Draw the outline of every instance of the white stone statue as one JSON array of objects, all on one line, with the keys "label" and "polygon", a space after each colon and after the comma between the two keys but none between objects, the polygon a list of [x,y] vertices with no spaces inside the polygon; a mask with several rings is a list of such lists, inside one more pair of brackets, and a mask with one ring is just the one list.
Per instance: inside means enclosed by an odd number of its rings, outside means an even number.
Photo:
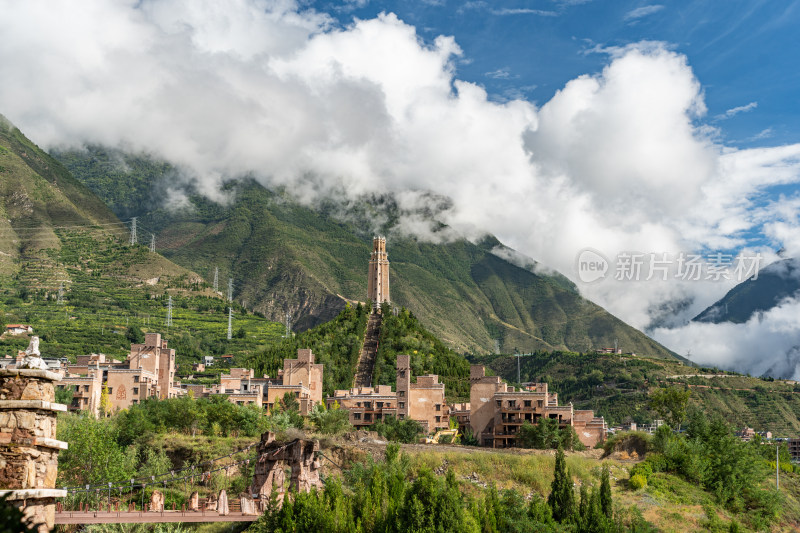
[{"label": "white stone statue", "polygon": [[26,356],[35,356],[40,357],[41,355],[39,348],[39,336],[32,336],[30,340],[29,345],[25,351]]},{"label": "white stone statue", "polygon": [[39,336],[32,336],[29,345],[25,351],[25,356],[21,363],[20,368],[25,369],[37,369],[46,370],[48,369],[47,365],[41,357],[39,349]]}]

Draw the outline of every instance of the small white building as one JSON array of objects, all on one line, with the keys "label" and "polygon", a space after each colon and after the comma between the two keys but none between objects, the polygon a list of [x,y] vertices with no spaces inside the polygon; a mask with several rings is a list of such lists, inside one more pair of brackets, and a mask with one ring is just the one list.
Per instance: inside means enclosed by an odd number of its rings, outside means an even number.
[{"label": "small white building", "polygon": [[32,326],[28,325],[20,324],[10,324],[6,326],[6,333],[11,335],[15,335],[32,334],[33,330]]}]

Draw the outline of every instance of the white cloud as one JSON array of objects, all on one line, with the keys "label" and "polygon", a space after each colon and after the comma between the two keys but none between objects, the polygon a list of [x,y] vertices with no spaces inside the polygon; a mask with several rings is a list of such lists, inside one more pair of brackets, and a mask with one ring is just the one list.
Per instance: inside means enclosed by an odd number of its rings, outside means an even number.
[{"label": "white cloud", "polygon": [[648,5],[633,9],[626,13],[623,20],[630,21],[635,21],[642,18],[653,14],[663,10],[665,6],[658,4],[653,5]]},{"label": "white cloud", "polygon": [[483,74],[487,77],[495,79],[500,79],[507,80],[513,78],[518,78],[518,75],[512,75],[508,67],[503,68]]},{"label": "white cloud", "polygon": [[[799,181],[800,145],[742,150],[724,146],[709,131],[702,88],[685,58],[662,43],[645,42],[622,47],[597,49],[610,56],[603,72],[574,78],[540,108],[523,99],[495,103],[480,86],[457,79],[454,66],[462,51],[450,36],[426,44],[412,28],[390,13],[337,28],[329,18],[289,0],[150,0],[109,3],[98,0],[1,2],[0,111],[43,146],[99,143],[152,153],[182,166],[182,175],[211,198],[224,199],[218,188],[224,180],[247,173],[268,186],[286,186],[308,204],[332,196],[353,200],[363,194],[393,193],[407,213],[404,229],[431,238],[488,231],[522,253],[575,278],[574,256],[588,245],[611,257],[623,251],[671,253],[737,248],[748,244],[747,232],[762,230],[778,246],[798,247],[798,204],[763,202],[766,188]],[[674,308],[671,324],[691,317],[726,292],[734,282],[618,282],[611,280],[580,289],[632,325],[643,328],[665,308]],[[430,224],[418,214],[433,208],[453,231],[432,235]]]},{"label": "white cloud", "polygon": [[706,366],[715,366],[725,369],[732,369],[758,376],[765,375],[800,380],[800,311],[800,301],[790,298],[771,310],[756,314],[744,324],[723,323],[719,324],[703,323],[692,323],[680,328],[655,330],[654,337],[680,354],[691,353],[690,360]]},{"label": "white cloud", "polygon": [[504,16],[509,15],[527,15],[554,16],[558,16],[558,13],[554,11],[526,8],[503,8],[501,9],[491,9],[491,14],[498,15]]},{"label": "white cloud", "polygon": [[770,138],[774,136],[774,129],[769,126],[747,140],[751,141],[755,141],[762,140]]},{"label": "white cloud", "polygon": [[714,118],[718,120],[722,120],[730,118],[740,113],[752,111],[758,107],[758,103],[754,101],[749,103],[745,105],[735,107],[727,110],[725,113],[717,115]]}]

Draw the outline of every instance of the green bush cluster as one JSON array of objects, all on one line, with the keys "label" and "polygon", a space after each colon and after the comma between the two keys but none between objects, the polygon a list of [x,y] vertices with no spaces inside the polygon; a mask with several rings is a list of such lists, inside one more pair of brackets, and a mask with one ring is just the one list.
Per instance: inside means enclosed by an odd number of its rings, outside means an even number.
[{"label": "green bush cluster", "polygon": [[543,418],[536,424],[532,424],[528,422],[523,423],[519,430],[517,438],[517,442],[520,447],[538,449],[555,449],[561,447],[568,450],[584,450],[585,446],[581,443],[573,426],[570,425],[560,428],[557,419]]},{"label": "green bush cluster", "polygon": [[210,436],[257,436],[270,428],[270,420],[261,409],[253,405],[243,406],[230,403],[224,395],[195,399],[187,397],[166,400],[148,399],[125,410],[116,415],[115,420],[119,430],[118,439],[121,444],[126,445],[134,443],[153,434],[172,432],[178,432],[190,435],[201,433]]},{"label": "green bush cluster", "polygon": [[758,441],[745,442],[735,436],[729,425],[719,416],[709,419],[702,411],[692,413],[685,434],[676,434],[666,425],[660,427],[653,438],[652,445],[653,452],[631,470],[630,485],[634,488],[646,486],[648,479],[656,472],[666,472],[676,474],[712,493],[719,504],[736,513],[746,513],[751,524],[758,529],[765,528],[779,516],[783,496],[763,486],[770,473],[768,456],[774,457],[775,448],[761,445]]},{"label": "green bush cluster", "polygon": [[471,495],[463,494],[451,469],[445,476],[436,476],[429,468],[413,469],[407,456],[399,454],[398,446],[388,445],[385,454],[385,461],[378,463],[370,460],[345,472],[343,478],[332,477],[327,479],[323,490],[297,494],[285,500],[281,509],[274,500],[268,511],[249,529],[255,533],[284,533],[309,531],[342,532],[431,532],[485,533],[548,532],[604,533],[632,531],[647,532],[652,530],[638,513],[613,513],[608,469],[602,471],[600,486],[590,492],[584,485],[579,502],[575,497],[571,479],[566,469],[562,451],[557,460],[555,477],[563,482],[553,484],[553,493],[562,492],[571,496],[546,500],[535,493],[529,501],[516,490],[497,491],[493,486]]},{"label": "green bush cluster", "polygon": [[414,420],[408,418],[401,420],[390,416],[383,419],[372,425],[371,429],[375,431],[381,436],[392,442],[411,443],[417,442],[420,437],[423,433],[423,429],[420,423]]}]

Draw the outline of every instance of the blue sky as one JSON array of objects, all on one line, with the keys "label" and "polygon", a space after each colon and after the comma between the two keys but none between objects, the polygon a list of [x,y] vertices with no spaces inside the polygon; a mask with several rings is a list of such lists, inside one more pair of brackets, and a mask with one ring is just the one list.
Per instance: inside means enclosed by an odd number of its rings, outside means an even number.
[{"label": "blue sky", "polygon": [[355,18],[372,18],[382,12],[392,12],[417,29],[418,34],[429,41],[440,35],[453,35],[464,53],[457,65],[457,77],[483,85],[497,99],[523,97],[542,105],[567,82],[583,74],[599,72],[609,61],[601,50],[644,40],[662,41],[686,57],[703,87],[708,111],[705,121],[719,128],[725,145],[748,147],[800,142],[800,2],[788,0],[692,2],[652,2],[585,0],[548,0],[505,2],[487,1],[371,1],[359,8],[353,3],[313,2],[314,8],[331,14],[345,26]]}]

